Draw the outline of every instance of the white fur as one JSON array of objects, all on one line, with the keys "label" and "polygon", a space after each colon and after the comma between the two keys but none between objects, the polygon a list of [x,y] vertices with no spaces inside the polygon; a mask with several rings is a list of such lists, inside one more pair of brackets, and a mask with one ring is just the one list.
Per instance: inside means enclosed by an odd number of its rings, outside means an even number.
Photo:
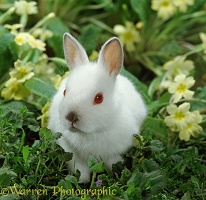
[{"label": "white fur", "polygon": [[[122,159],[120,155],[126,151],[133,144],[133,134],[139,133],[140,127],[146,116],[146,107],[140,95],[135,89],[132,83],[127,78],[120,75],[114,76],[103,66],[106,62],[103,63],[104,57],[104,47],[119,39],[114,38],[108,41],[102,48],[99,59],[97,63],[86,62],[85,64],[81,64],[77,67],[72,68],[72,72],[67,79],[63,81],[58,91],[54,97],[52,103],[50,110],[50,116],[48,128],[55,132],[59,132],[63,134],[57,142],[66,152],[73,152],[73,159],[69,163],[70,170],[74,172],[76,169],[80,169],[81,175],[80,180],[87,183],[90,179],[90,173],[86,163],[89,155],[93,155],[99,160],[103,160],[109,169],[111,170],[111,165]],[[70,131],[71,124],[69,122],[65,117],[71,111],[78,113],[79,119],[74,125],[77,131]],[[100,92],[104,95],[103,103],[94,105],[93,100],[95,95]],[[63,37],[71,37],[74,43],[78,42],[71,36],[67,34]],[[62,95],[65,87],[67,91],[65,96]],[[80,56],[84,55],[84,53],[80,52]]]}]

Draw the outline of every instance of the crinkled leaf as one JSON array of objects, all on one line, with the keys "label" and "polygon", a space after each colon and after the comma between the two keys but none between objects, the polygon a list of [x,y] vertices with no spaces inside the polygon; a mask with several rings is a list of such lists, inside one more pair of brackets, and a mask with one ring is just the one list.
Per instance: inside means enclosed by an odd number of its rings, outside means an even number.
[{"label": "crinkled leaf", "polygon": [[141,21],[145,22],[146,23],[148,19],[150,10],[150,0],[130,0],[131,5],[133,10],[137,13]]},{"label": "crinkled leaf", "polygon": [[165,123],[164,123],[163,119],[159,119],[150,117],[147,117],[143,124],[143,129],[148,129],[152,131],[154,133],[163,138],[163,139],[167,137],[168,131],[168,130]]},{"label": "crinkled leaf", "polygon": [[[81,33],[80,38],[79,36],[79,41],[85,49],[88,55],[90,55],[95,48],[96,50],[96,46],[97,46],[100,33],[100,31],[99,27],[96,26],[92,24],[90,24],[88,25],[83,27]],[[89,41],[91,42],[88,42]]]},{"label": "crinkled leaf", "polygon": [[49,39],[48,40],[49,45],[50,45],[55,53],[55,56],[62,58],[64,57],[63,50],[63,48],[61,44],[63,43],[63,35],[64,33],[69,31],[68,26],[66,26],[62,20],[60,18],[56,17],[55,19],[51,20],[47,28],[53,32],[53,37]]},{"label": "crinkled leaf", "polygon": [[144,159],[142,162],[142,167],[145,172],[149,173],[154,171],[159,170],[159,164],[155,161],[153,159],[147,160],[149,159]]},{"label": "crinkled leaf", "polygon": [[45,80],[35,77],[31,78],[31,79],[26,81],[25,83],[25,87],[35,94],[36,94],[47,99],[47,100],[51,100],[54,95],[56,92],[57,91],[55,87],[49,82]]}]

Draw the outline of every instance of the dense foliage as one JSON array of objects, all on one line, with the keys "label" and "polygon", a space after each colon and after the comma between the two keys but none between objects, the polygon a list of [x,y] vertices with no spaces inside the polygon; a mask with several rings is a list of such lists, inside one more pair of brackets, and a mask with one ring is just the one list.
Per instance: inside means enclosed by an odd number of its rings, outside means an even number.
[{"label": "dense foliage", "polygon": [[[206,157],[205,153],[206,135],[206,10],[205,0],[85,0],[81,1],[63,0],[44,1],[46,0],[28,1],[0,0],[0,200],[5,199],[118,199],[206,199]],[[88,184],[81,184],[78,180],[80,175],[78,170],[75,174],[68,174],[66,162],[72,159],[72,153],[65,153],[62,148],[54,142],[61,134],[52,135],[51,131],[46,128],[49,116],[49,111],[50,102],[61,82],[69,73],[64,59],[62,45],[62,37],[65,32],[69,32],[80,41],[86,50],[90,60],[96,60],[98,56],[98,50],[105,41],[113,36],[117,36],[122,42],[125,54],[123,75],[132,81],[137,89],[141,93],[148,108],[148,116],[142,127],[141,136],[134,134],[134,144],[124,156],[124,162],[119,162],[113,165],[113,175],[109,174],[103,162],[99,162],[91,155],[88,159],[88,166],[92,173],[92,181]]]}]

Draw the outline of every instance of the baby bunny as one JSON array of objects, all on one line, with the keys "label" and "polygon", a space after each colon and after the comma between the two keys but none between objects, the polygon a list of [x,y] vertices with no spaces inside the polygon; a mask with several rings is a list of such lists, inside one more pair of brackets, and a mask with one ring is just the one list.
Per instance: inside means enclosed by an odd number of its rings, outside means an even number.
[{"label": "baby bunny", "polygon": [[50,117],[48,127],[53,132],[59,132],[63,135],[56,142],[67,152],[72,152],[73,156],[72,160],[68,162],[69,169],[74,172],[78,169],[81,173],[80,180],[85,183],[90,181],[90,172],[87,166],[87,159],[89,155],[93,155],[98,161],[103,160],[107,167],[111,171],[112,164],[122,160],[121,156],[133,143],[133,134],[138,134],[141,126],[146,116],[146,108],[141,96],[136,90],[132,83],[125,77],[119,74],[123,64],[123,50],[120,42],[118,38],[114,37],[107,41],[102,47],[97,62],[90,62],[84,49],[78,41],[66,32],[63,37],[64,43],[64,52],[66,61],[71,72],[69,76],[62,83],[52,102],[50,110]]}]

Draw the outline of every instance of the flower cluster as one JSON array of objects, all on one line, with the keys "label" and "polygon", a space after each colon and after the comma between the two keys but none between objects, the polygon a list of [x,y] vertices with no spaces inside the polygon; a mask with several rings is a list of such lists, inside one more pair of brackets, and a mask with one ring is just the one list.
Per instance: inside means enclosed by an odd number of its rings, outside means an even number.
[{"label": "flower cluster", "polygon": [[122,43],[125,47],[128,52],[136,51],[135,50],[135,43],[141,42],[140,41],[140,34],[135,25],[131,22],[127,21],[125,24],[125,26],[119,24],[114,26],[113,30],[116,35],[118,35],[118,36]]},{"label": "flower cluster", "polygon": [[157,13],[158,17],[164,19],[162,20],[166,20],[168,19],[172,16],[178,11],[185,13],[187,10],[188,6],[190,6],[194,4],[194,0],[152,0],[152,9],[156,11],[157,11]]},{"label": "flower cluster", "polygon": [[[49,59],[47,55],[43,53],[46,49],[46,45],[45,41],[53,36],[52,32],[49,30],[47,30],[45,24],[48,24],[49,20],[53,19],[55,15],[51,13],[46,16],[34,25],[30,30],[26,30],[26,27],[28,19],[28,15],[38,14],[37,3],[33,1],[28,2],[24,0],[15,1],[13,7],[12,7],[15,13],[20,16],[20,22],[12,25],[8,24],[5,24],[4,27],[11,31],[9,32],[14,35],[14,41],[18,48],[18,60],[14,64],[14,68],[9,72],[10,78],[5,84],[5,89],[4,87],[1,93],[2,97],[6,100],[10,100],[12,99],[16,100],[20,100],[24,99],[30,95],[29,91],[24,85],[25,81],[31,79],[35,75],[40,77],[43,73],[44,79],[48,73],[50,78],[54,72],[54,67],[49,63]],[[49,70],[45,70],[46,66],[51,68]],[[13,14],[13,11],[8,14]],[[32,57],[35,56],[35,58]]]},{"label": "flower cluster", "polygon": [[199,112],[199,111],[196,110],[192,112],[189,111],[190,107],[190,104],[185,102],[186,103],[184,103],[177,107],[176,105],[172,104],[166,107],[167,112],[171,115],[165,118],[165,122],[166,124],[172,131],[179,132],[179,138],[182,140],[188,141],[189,140],[191,136],[196,137],[197,137],[200,132],[202,131],[202,127],[198,124],[202,122],[202,117]]},{"label": "flower cluster", "polygon": [[196,110],[192,112],[189,111],[190,107],[190,103],[186,102],[178,106],[174,103],[179,103],[183,99],[184,101],[193,99],[194,91],[189,90],[195,83],[195,79],[191,76],[187,76],[194,67],[193,62],[189,60],[185,60],[185,56],[177,56],[174,60],[166,62],[163,68],[167,70],[167,75],[166,86],[169,92],[172,96],[170,101],[173,103],[166,107],[167,112],[170,116],[166,116],[164,120],[166,124],[171,130],[175,132],[179,132],[179,138],[182,140],[188,141],[191,136],[196,137],[202,130],[201,126],[198,124],[202,122],[202,117],[199,112]]},{"label": "flower cluster", "polygon": [[43,51],[47,50],[45,48],[46,44],[40,40],[39,39],[35,39],[32,35],[26,32],[20,32],[22,33],[18,33],[15,37],[14,41],[15,41],[17,45],[21,46],[27,44],[33,49],[40,49],[38,50]]},{"label": "flower cluster", "polygon": [[21,100],[29,96],[30,92],[23,86],[24,82],[34,76],[34,72],[33,71],[34,65],[30,62],[24,64],[22,61],[18,60],[14,63],[15,68],[8,74],[10,74],[10,78],[5,84],[5,88],[2,90],[1,95],[1,96],[5,98],[5,100],[9,100],[13,99],[17,100]]}]

